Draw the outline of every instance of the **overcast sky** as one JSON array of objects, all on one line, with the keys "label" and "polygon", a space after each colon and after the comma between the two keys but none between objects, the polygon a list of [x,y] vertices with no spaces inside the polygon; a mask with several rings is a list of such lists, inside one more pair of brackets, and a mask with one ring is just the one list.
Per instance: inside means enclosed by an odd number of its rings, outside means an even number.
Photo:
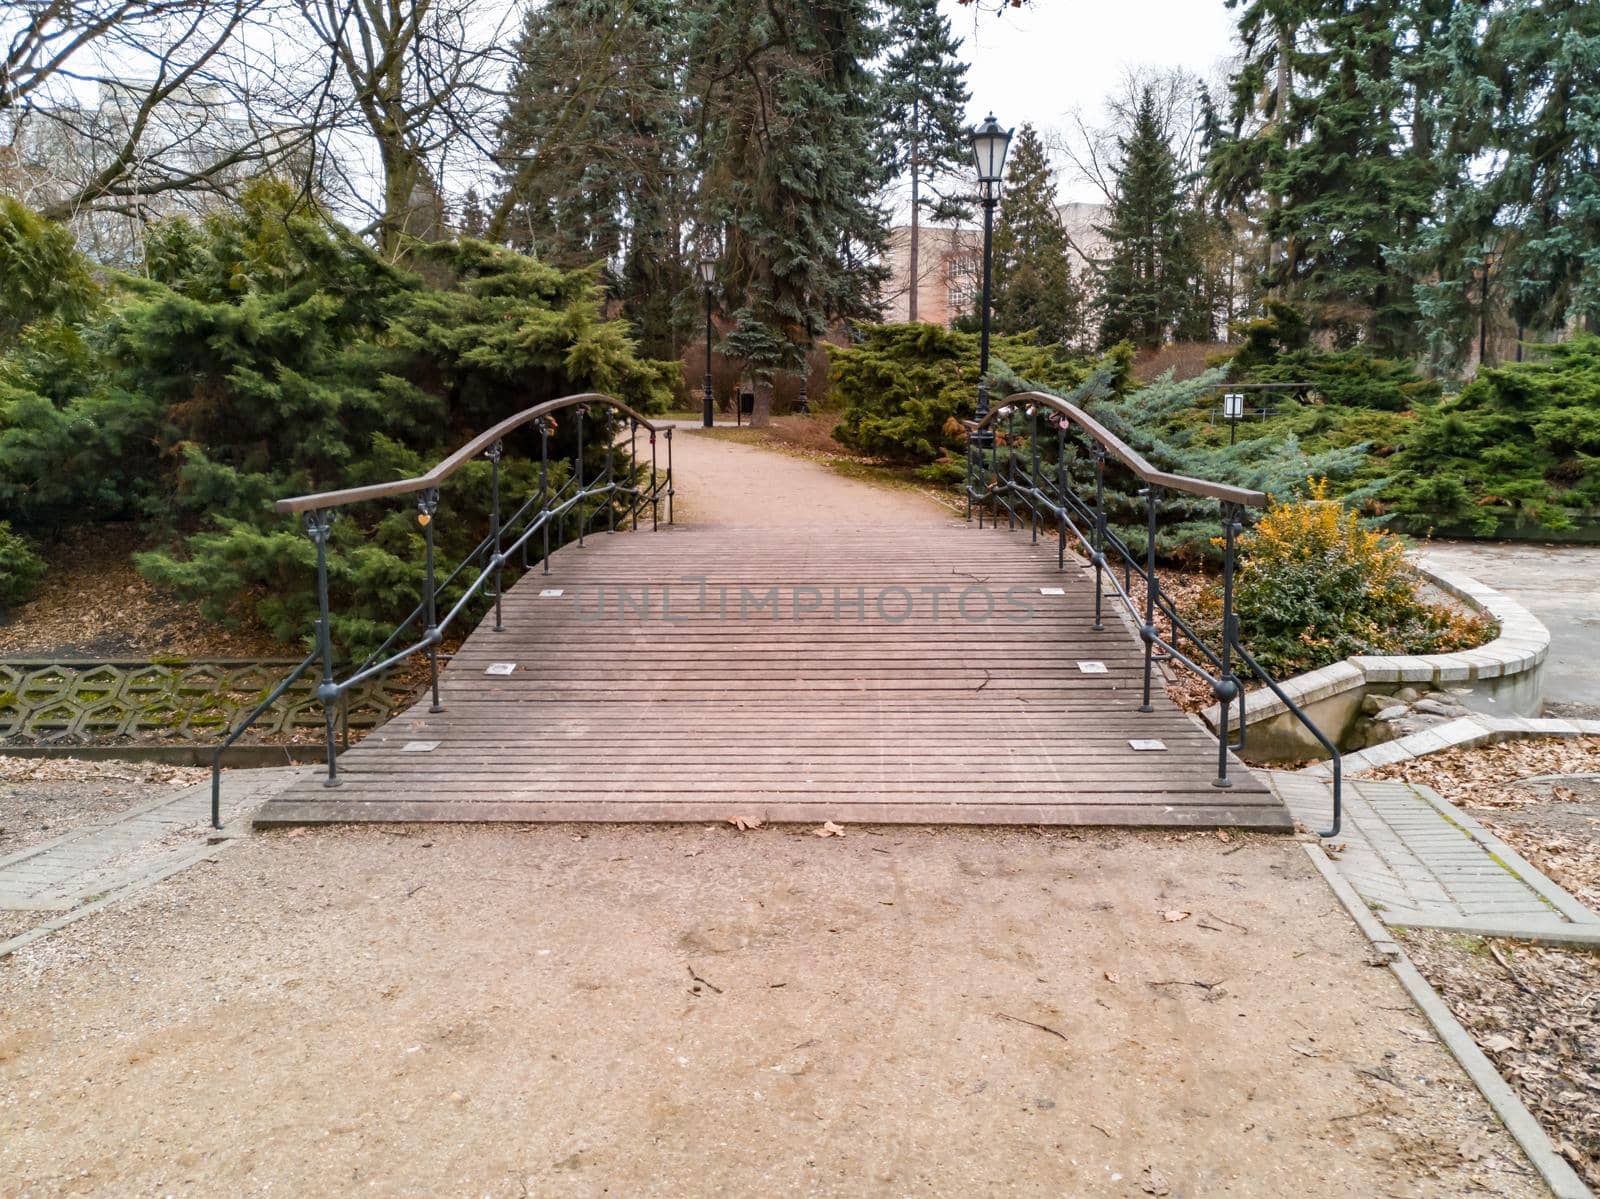
[{"label": "overcast sky", "polygon": [[[952,0],[940,0],[957,35],[963,38],[974,124],[992,109],[1003,126],[1016,127],[1029,120],[1041,129],[1059,127],[1075,108],[1093,116],[1106,93],[1113,91],[1126,68],[1141,66],[1182,66],[1210,80],[1219,62],[1230,56],[1235,16],[1221,0],[1036,0],[1032,6],[995,15],[990,4],[975,20],[973,10]],[[1098,199],[1096,191],[1070,179],[1061,180],[1062,199]]]}]

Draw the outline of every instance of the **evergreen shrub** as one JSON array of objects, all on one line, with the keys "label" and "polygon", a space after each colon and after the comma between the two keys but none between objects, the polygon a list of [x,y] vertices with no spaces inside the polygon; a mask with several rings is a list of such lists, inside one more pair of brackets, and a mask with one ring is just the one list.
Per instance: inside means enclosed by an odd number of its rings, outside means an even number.
[{"label": "evergreen shrub", "polygon": [[[1337,662],[1351,655],[1447,652],[1484,641],[1488,631],[1482,619],[1464,617],[1428,603],[1419,592],[1420,577],[1405,560],[1405,542],[1390,533],[1365,527],[1356,512],[1331,498],[1326,480],[1313,480],[1306,498],[1276,501],[1239,540],[1234,602],[1244,640],[1260,663],[1280,678]],[[1221,602],[1213,588],[1212,604]]]},{"label": "evergreen shrub", "polygon": [[[834,437],[856,451],[899,464],[924,465],[965,454],[965,431],[960,422],[975,417],[980,337],[927,324],[867,326],[856,345],[831,349],[834,396],[843,409]],[[1094,364],[1055,346],[1041,346],[1030,337],[996,337],[991,340],[991,375],[997,378],[1019,376],[1056,389],[1073,389],[1089,376]],[[996,403],[1010,389],[1002,386],[991,389]],[[1126,378],[1129,356],[1123,355],[1119,382]]]},{"label": "evergreen shrub", "polygon": [[46,571],[46,564],[26,539],[14,533],[9,522],[0,520],[0,612],[32,598]]}]

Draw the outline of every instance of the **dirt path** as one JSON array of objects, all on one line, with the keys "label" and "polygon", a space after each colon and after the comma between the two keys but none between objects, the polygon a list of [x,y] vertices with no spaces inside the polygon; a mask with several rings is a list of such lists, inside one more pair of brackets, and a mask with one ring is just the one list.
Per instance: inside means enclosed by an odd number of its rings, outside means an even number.
[{"label": "dirt path", "polygon": [[1150,834],[1042,835],[1022,830],[856,830],[825,840],[794,829],[555,827],[332,830],[263,835],[115,910],[72,926],[0,967],[0,1172],[12,1194],[261,1193],[732,1195],[1147,1195],[1323,1196],[1537,1194],[1511,1144],[1384,970],[1366,965],[1362,942],[1293,842]]},{"label": "dirt path", "polygon": [[[1543,1194],[1503,1130],[1385,970],[1369,966],[1364,943],[1297,843],[1287,838],[943,828],[848,829],[841,839],[794,828],[555,826],[322,829],[262,835],[0,962],[0,1176],[7,1194],[319,1194],[630,1195],[1450,1196]],[[914,521],[940,518],[924,498],[850,483],[797,459],[681,434],[676,457],[684,521]]]},{"label": "dirt path", "polygon": [[913,490],[863,484],[842,478],[822,466],[790,454],[756,448],[682,427],[674,430],[674,461],[677,521],[697,526],[754,525],[769,527],[854,527],[924,522],[953,515],[930,497]]}]

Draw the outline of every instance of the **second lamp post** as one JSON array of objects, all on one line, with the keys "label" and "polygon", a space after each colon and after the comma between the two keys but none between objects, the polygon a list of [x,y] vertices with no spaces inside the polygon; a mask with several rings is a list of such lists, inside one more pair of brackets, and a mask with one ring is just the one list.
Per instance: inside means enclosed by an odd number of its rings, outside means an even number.
[{"label": "second lamp post", "polygon": [[712,319],[712,287],[715,275],[716,261],[708,257],[700,260],[697,267],[700,279],[703,285],[705,303],[706,339],[703,405],[703,425],[708,428],[713,426],[713,390],[712,357],[713,328]]},{"label": "second lamp post", "polygon": [[989,408],[987,373],[989,361],[993,219],[1012,131],[1001,128],[991,112],[984,122],[972,131],[970,138],[980,186],[980,196],[984,211],[984,229],[982,260],[980,371],[977,402],[977,417],[980,422],[987,416]]}]

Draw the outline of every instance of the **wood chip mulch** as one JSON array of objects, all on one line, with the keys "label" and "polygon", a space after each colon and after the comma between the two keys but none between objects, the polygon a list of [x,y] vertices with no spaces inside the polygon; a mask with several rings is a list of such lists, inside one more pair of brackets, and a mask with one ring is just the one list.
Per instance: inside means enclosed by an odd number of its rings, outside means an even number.
[{"label": "wood chip mulch", "polygon": [[1548,1133],[1557,1150],[1591,1186],[1600,1187],[1600,955],[1584,951],[1546,948],[1427,930],[1413,930],[1403,936],[1408,954]]},{"label": "wood chip mulch", "polygon": [[256,659],[298,659],[305,651],[296,645],[280,643],[260,629],[228,629],[202,618],[195,603],[174,596],[145,581],[133,566],[132,553],[148,547],[134,526],[89,526],[64,532],[59,540],[41,547],[51,565],[35,599],[8,612],[0,626],[0,656],[60,660],[166,657]]},{"label": "wood chip mulch", "polygon": [[[1552,1137],[1559,1151],[1592,1186],[1600,1186],[1600,952],[1548,948],[1421,930],[1405,934],[1407,952]],[[1426,785],[1466,809],[1554,881],[1596,911],[1600,911],[1600,738],[1542,738],[1445,751],[1374,771],[1373,776]]]}]

